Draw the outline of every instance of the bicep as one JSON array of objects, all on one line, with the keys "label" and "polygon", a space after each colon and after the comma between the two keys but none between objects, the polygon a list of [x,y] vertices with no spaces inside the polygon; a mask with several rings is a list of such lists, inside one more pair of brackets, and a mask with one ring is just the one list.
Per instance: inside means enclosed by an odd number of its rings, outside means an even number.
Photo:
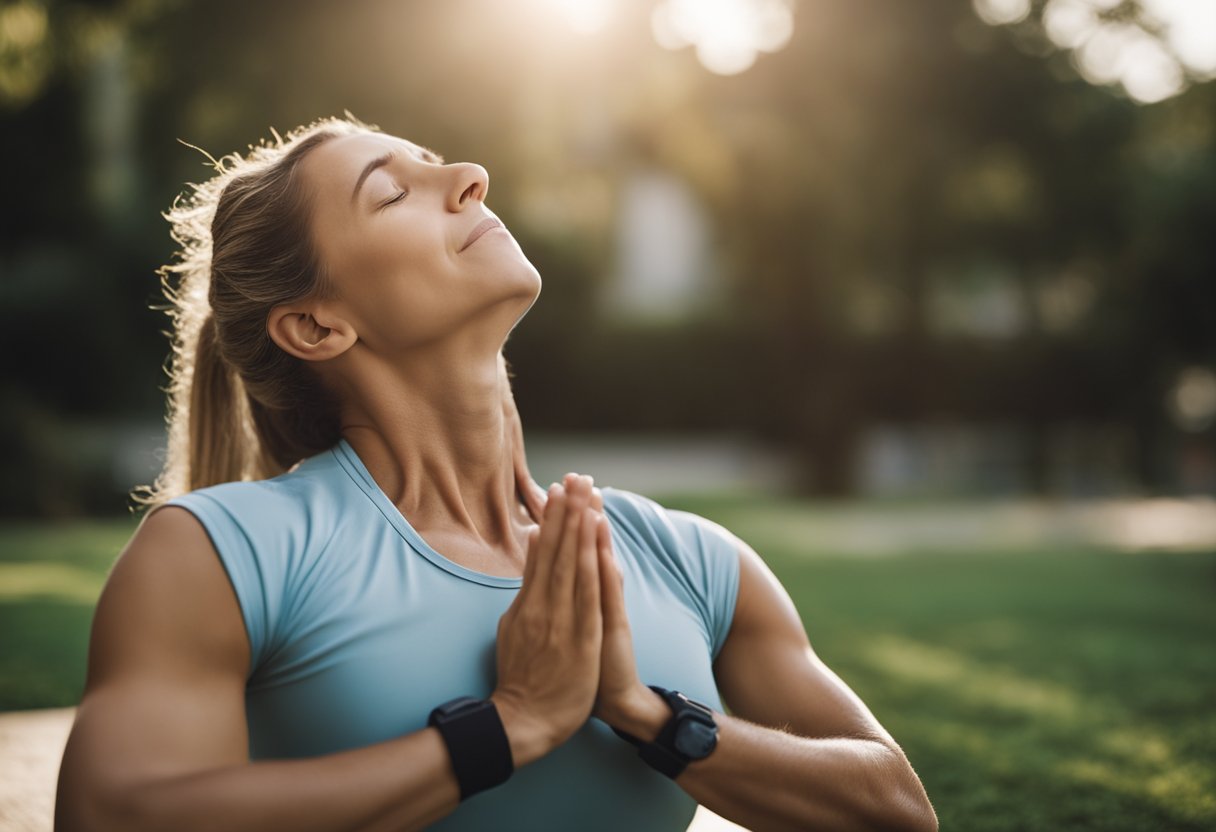
[{"label": "bicep", "polygon": [[201,523],[187,510],[169,505],[149,513],[116,563],[97,604],[90,643],[86,686],[62,763],[60,785],[60,810],[110,799],[139,783],[247,761],[248,745],[244,709],[244,687],[250,652],[241,612],[227,575]]},{"label": "bicep", "polygon": [[773,572],[751,547],[735,537],[739,566],[739,589],[732,626],[714,666],[716,680],[723,699],[735,715],[758,724],[784,729],[804,737],[851,737],[873,739],[893,746],[894,741],[861,700],[818,656],[811,645],[793,601]]}]

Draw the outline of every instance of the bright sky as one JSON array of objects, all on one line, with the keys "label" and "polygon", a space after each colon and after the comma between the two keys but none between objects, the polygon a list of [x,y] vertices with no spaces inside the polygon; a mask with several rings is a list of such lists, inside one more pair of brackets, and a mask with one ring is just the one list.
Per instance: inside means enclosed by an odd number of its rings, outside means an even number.
[{"label": "bright sky", "polygon": [[[675,50],[693,46],[700,62],[710,71],[725,75],[737,74],[751,67],[761,52],[775,52],[787,44],[793,32],[793,0],[663,0],[655,8],[650,22],[656,42],[666,48]],[[612,10],[612,0],[544,0],[577,31],[587,34],[597,31],[605,25]]]}]

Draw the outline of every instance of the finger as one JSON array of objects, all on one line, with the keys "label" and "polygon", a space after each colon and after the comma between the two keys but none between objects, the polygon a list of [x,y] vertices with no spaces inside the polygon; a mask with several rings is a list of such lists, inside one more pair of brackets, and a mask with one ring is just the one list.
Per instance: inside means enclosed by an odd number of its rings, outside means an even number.
[{"label": "finger", "polygon": [[628,621],[624,599],[623,582],[623,574],[618,565],[612,549],[610,529],[607,518],[602,518],[597,527],[597,548],[600,570],[600,589],[605,628],[618,626]]},{"label": "finger", "polygon": [[551,581],[552,564],[562,528],[563,518],[566,512],[567,497],[564,488],[559,484],[555,484],[550,487],[544,515],[536,545],[528,554],[529,561],[536,561],[532,580],[541,588],[547,587]]},{"label": "finger", "polygon": [[577,564],[578,533],[583,515],[583,510],[587,503],[588,490],[583,479],[575,477],[568,494],[568,499],[558,551],[554,554],[551,582],[553,599],[560,604],[568,605],[572,602]]},{"label": "finger", "polygon": [[602,617],[600,602],[600,571],[597,555],[597,539],[599,515],[588,506],[584,511],[579,537],[578,572],[575,589],[576,623],[580,633],[586,636],[592,636],[601,625]]},{"label": "finger", "polygon": [[602,491],[598,488],[593,488],[592,490],[591,505],[595,510],[602,513],[604,505]]}]

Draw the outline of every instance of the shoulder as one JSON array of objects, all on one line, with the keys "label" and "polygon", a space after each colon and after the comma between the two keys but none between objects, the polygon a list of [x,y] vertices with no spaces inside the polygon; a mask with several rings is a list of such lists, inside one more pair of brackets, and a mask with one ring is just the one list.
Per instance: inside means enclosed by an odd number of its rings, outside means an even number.
[{"label": "shoulder", "polygon": [[306,538],[315,538],[318,532],[324,532],[343,512],[350,489],[342,489],[349,479],[329,450],[303,461],[287,473],[264,480],[226,482],[194,490],[169,500],[167,505],[180,507],[195,515],[211,535],[220,554],[242,548],[242,544],[272,549],[301,546]]},{"label": "shoulder", "polygon": [[691,546],[701,552],[721,557],[729,551],[737,558],[742,541],[719,523],[690,511],[666,507],[653,499],[637,493],[608,486],[601,489],[604,496],[605,512],[634,534],[685,547]]},{"label": "shoulder", "polygon": [[661,568],[669,583],[677,585],[704,622],[712,654],[716,656],[729,630],[739,589],[741,541],[718,523],[690,511],[668,508],[648,497],[620,489],[606,487],[601,489],[606,513],[612,522],[614,531],[632,542],[638,556]]},{"label": "shoulder", "polygon": [[205,540],[210,568],[227,584],[225,591],[236,599],[239,616],[244,620],[252,671],[267,661],[292,631],[291,609],[316,571],[311,568],[324,554],[349,516],[349,488],[343,491],[342,482],[349,480],[328,452],[305,461],[288,473],[267,480],[230,482],[199,489],[172,499],[146,518],[147,523],[191,525],[190,535]]},{"label": "shoulder", "polygon": [[110,572],[95,611],[90,656],[90,687],[115,671],[142,664],[144,659],[155,654],[160,662],[174,650],[161,649],[169,643],[198,657],[215,657],[217,664],[243,668],[248,662],[248,650],[235,597],[208,534],[195,516],[178,506],[166,505],[154,508],[142,520]]},{"label": "shoulder", "polygon": [[253,507],[286,510],[315,502],[327,492],[332,492],[339,483],[347,477],[330,451],[325,451],[300,463],[290,470],[273,478],[227,482],[200,488],[173,499],[171,503],[186,502],[198,499],[229,506],[236,510]]}]

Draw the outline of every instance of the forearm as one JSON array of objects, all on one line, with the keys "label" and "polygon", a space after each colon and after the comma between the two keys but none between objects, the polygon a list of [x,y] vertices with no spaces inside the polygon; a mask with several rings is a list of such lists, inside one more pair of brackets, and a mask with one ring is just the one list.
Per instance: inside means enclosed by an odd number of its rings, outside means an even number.
[{"label": "forearm", "polygon": [[[715,712],[719,732],[718,747],[705,759],[691,763],[674,781],[708,809],[756,832],[815,829],[852,830],[936,830],[936,821],[922,786],[901,752],[877,741],[848,738],[819,739],[802,737]],[[623,730],[651,741],[671,713],[658,697],[616,725]]]},{"label": "forearm", "polygon": [[720,727],[720,746],[707,759],[690,764],[675,781],[707,808],[757,832],[765,830],[801,830],[816,828],[839,830],[931,830],[924,812],[923,792],[909,793],[904,770],[908,764],[894,750],[876,741],[845,738],[815,739],[796,736],[725,715],[715,714]]},{"label": "forearm", "polygon": [[135,830],[172,828],[186,832],[196,829],[223,829],[235,832],[280,828],[309,832],[324,832],[341,829],[418,829],[453,811],[458,801],[458,787],[447,758],[447,751],[437,729],[428,729],[365,748],[307,759],[255,762],[136,784],[117,793],[118,799],[104,815],[115,823],[114,828]]},{"label": "forearm", "polygon": [[[56,817],[56,832],[135,832],[168,829],[190,832],[195,829],[261,832],[267,829],[290,829],[294,832],[331,832],[338,829],[377,832],[422,829],[452,812],[459,804],[459,789],[446,745],[437,729],[429,728],[363,748],[310,758],[248,762],[172,776],[117,774],[98,747],[111,745],[114,738],[85,734],[74,738],[66,754]],[[545,742],[507,710],[499,708],[518,769],[545,753]]]}]

